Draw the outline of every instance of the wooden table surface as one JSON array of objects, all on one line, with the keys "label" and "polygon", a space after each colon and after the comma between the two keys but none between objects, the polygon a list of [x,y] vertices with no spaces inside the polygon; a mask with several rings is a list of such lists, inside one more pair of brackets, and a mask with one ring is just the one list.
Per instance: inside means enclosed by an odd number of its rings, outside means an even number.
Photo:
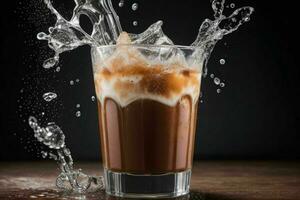
[{"label": "wooden table surface", "polygon": [[[300,199],[300,161],[202,161],[194,163],[191,187],[191,193],[187,196],[176,199],[203,200],[296,200]],[[55,188],[54,181],[59,172],[54,162],[42,162],[29,162],[25,163],[15,162],[10,162],[0,163],[0,199],[71,199],[104,200],[116,199],[106,195],[103,191],[87,194],[84,196],[79,196],[62,193]],[[101,175],[102,172],[101,163],[81,163],[75,166],[77,168],[82,168],[84,172],[95,175]]]}]

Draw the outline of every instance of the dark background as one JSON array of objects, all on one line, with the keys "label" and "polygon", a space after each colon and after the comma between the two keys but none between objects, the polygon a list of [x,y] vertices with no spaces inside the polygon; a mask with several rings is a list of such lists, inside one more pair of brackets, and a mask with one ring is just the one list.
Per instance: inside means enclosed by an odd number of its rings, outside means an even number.
[{"label": "dark background", "polygon": [[[219,95],[215,92],[217,88],[209,77],[204,79],[202,84],[203,102],[199,106],[199,111],[195,159],[293,159],[300,158],[299,121],[299,65],[296,61],[296,42],[298,35],[296,29],[297,23],[297,7],[284,2],[248,0],[227,1],[227,4],[234,2],[237,7],[247,5],[253,6],[255,10],[250,22],[244,25],[237,31],[227,36],[216,46],[208,65],[209,71],[225,81],[226,86]],[[60,73],[54,73],[55,69],[45,70],[41,67],[42,60],[53,54],[48,50],[46,42],[36,40],[36,34],[40,31],[47,31],[47,27],[53,23],[53,18],[41,3],[30,0],[25,1],[6,1],[6,7],[1,7],[1,55],[0,59],[1,67],[1,77],[0,160],[12,160],[41,159],[39,152],[45,148],[36,142],[31,131],[27,125],[27,116],[34,115],[40,117],[43,123],[55,120],[63,129],[67,138],[67,143],[76,159],[88,160],[100,158],[96,103],[91,101],[91,97],[94,93],[89,47],[83,47],[62,56]],[[160,19],[164,21],[164,32],[177,44],[188,45],[195,39],[200,25],[204,18],[212,18],[213,15],[209,0],[198,1],[190,0],[181,1],[167,0],[128,0],[123,8],[115,7],[125,31],[138,33],[144,30],[151,24]],[[73,5],[72,0],[59,0],[56,6],[69,16]],[[56,100],[48,104],[43,103],[42,94],[48,91],[56,91],[59,96]],[[135,2],[139,3],[139,11],[133,12],[129,7]],[[72,86],[68,82],[80,78],[80,82]],[[74,113],[79,109],[82,113],[81,117],[77,118]],[[132,20],[138,20],[139,27],[132,26]],[[226,62],[224,66],[219,64],[220,58],[225,58]],[[80,109],[75,108],[77,103],[81,105]],[[41,117],[41,112],[45,112],[45,116]],[[233,9],[227,9],[229,14]],[[113,0],[115,5],[119,2]]]}]

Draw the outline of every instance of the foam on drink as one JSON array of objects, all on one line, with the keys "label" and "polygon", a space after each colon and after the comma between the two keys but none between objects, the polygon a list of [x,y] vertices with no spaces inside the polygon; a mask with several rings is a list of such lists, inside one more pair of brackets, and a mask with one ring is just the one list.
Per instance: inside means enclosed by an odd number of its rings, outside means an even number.
[{"label": "foam on drink", "polygon": [[127,33],[123,32],[118,39],[116,47],[112,49],[115,51],[106,57],[102,56],[109,47],[101,47],[93,49],[94,76],[97,96],[100,102],[104,102],[105,98],[112,98],[120,105],[124,107],[129,104],[138,99],[149,99],[157,101],[170,106],[174,106],[182,96],[189,95],[195,104],[199,96],[200,88],[202,63],[195,64],[191,66],[188,65],[189,61],[185,59],[176,47],[168,47],[164,46],[160,47],[155,47],[160,50],[165,48],[168,51],[176,49],[179,52],[174,54],[168,59],[164,60],[160,59],[159,55],[153,56],[153,59],[146,58],[141,52],[144,47],[131,45],[130,39]]}]

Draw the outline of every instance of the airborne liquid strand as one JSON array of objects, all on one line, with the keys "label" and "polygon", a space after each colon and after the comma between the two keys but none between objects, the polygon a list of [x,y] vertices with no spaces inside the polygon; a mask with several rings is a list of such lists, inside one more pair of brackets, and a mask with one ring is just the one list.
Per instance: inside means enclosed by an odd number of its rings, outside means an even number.
[{"label": "airborne liquid strand", "polygon": [[[119,36],[123,31],[117,15],[113,8],[111,0],[74,0],[76,5],[73,11],[73,14],[70,20],[65,19],[53,6],[50,0],[43,0],[48,8],[56,17],[56,22],[53,27],[49,27],[48,33],[41,32],[36,35],[39,40],[46,40],[49,46],[54,52],[54,56],[44,61],[43,66],[46,69],[52,68],[58,64],[61,53],[75,49],[80,46],[85,45],[89,45],[93,47],[116,44]],[[84,192],[92,186],[99,189],[104,187],[102,177],[97,177],[89,176],[73,168],[73,161],[70,150],[65,146],[65,136],[62,130],[54,123],[48,123],[46,127],[40,126],[36,117],[29,117],[29,126],[34,130],[35,137],[42,143],[51,149],[56,151],[56,153],[42,153],[45,158],[48,154],[49,157],[58,161],[62,172],[58,177],[56,183],[59,188],[72,190],[78,192]],[[250,20],[250,16],[254,10],[252,7],[242,7],[237,9],[229,16],[223,15],[225,0],[214,0],[212,3],[212,8],[214,12],[214,19],[205,19],[200,27],[198,35],[196,39],[191,45],[197,47],[200,61],[204,62],[203,76],[206,76],[207,72],[206,66],[211,53],[215,45],[224,36],[238,29],[239,26]],[[175,45],[163,32],[162,27],[163,21],[158,21],[150,26],[147,30],[139,34],[128,34],[132,44],[155,45]],[[93,29],[90,35],[80,27],[79,19],[82,14],[88,16],[93,25]],[[171,59],[181,54],[181,50],[174,47],[170,51],[164,54]],[[43,97],[47,103],[58,97],[55,93],[46,93]],[[215,78],[214,82],[222,87],[226,85]],[[132,4],[132,11],[138,10],[138,4]],[[121,0],[119,4],[121,8],[124,4],[124,0]],[[134,21],[133,26],[139,25],[137,21]],[[74,80],[69,83],[74,86]],[[81,113],[76,113],[77,118]],[[91,100],[95,101],[94,95]]]},{"label": "airborne liquid strand", "polygon": [[[95,177],[84,174],[80,169],[74,169],[73,165],[73,161],[70,150],[66,147],[65,140],[65,136],[62,130],[54,122],[48,123],[46,127],[41,127],[38,122],[36,118],[31,116],[28,121],[30,127],[33,129],[35,138],[42,143],[51,149],[56,150],[56,154],[49,153],[49,158],[56,160],[59,164],[61,170],[61,174],[57,177],[56,184],[58,188],[65,190],[72,190],[79,193],[85,192],[89,188],[93,187],[95,189],[101,189],[104,187],[102,177]],[[42,157],[45,158],[48,156],[48,152],[42,151]]]}]

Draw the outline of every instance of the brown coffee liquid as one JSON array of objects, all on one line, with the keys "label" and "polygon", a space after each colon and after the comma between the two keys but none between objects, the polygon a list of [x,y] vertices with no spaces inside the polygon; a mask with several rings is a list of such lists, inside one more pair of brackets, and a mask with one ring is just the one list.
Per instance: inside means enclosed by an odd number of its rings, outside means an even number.
[{"label": "brown coffee liquid", "polygon": [[125,107],[121,107],[113,100],[108,98],[104,101],[104,105],[98,102],[100,133],[101,139],[102,155],[104,166],[108,169],[113,171],[134,173],[139,174],[149,174],[184,171],[191,168],[192,164],[196,123],[197,107],[197,103],[193,104],[190,96],[183,96],[176,105],[172,107],[153,100],[145,99],[136,100]]}]

